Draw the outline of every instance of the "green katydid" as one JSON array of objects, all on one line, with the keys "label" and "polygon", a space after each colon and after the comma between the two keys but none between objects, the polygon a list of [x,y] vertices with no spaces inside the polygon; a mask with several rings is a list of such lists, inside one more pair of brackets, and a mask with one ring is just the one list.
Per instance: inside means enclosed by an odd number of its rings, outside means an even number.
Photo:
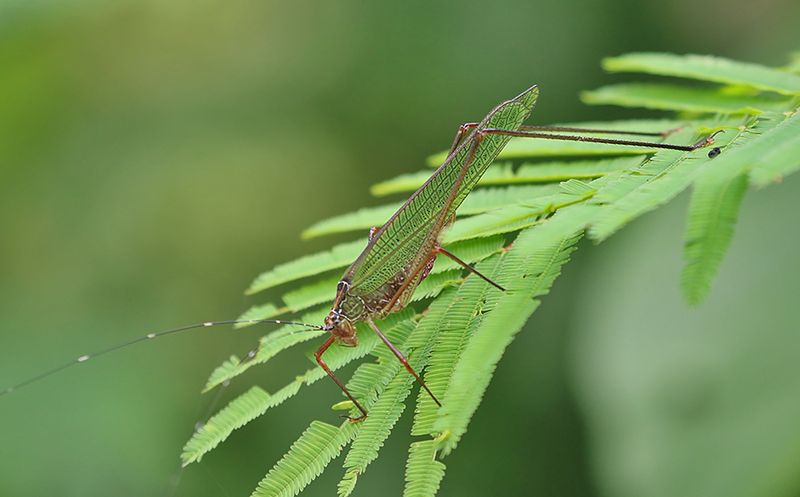
[{"label": "green katydid", "polygon": [[[440,246],[438,240],[443,229],[453,222],[456,210],[500,152],[512,137],[593,142],[625,146],[646,146],[654,148],[690,151],[713,144],[715,133],[690,146],[642,141],[621,140],[580,135],[553,134],[552,132],[622,134],[667,137],[673,130],[657,133],[559,127],[523,126],[538,99],[538,86],[533,86],[516,97],[502,103],[489,112],[482,121],[460,125],[446,159],[424,184],[380,227],[371,228],[366,248],[345,272],[338,284],[332,307],[322,326],[290,321],[264,319],[240,321],[234,320],[205,322],[148,334],[133,340],[76,359],[1,391],[1,396],[92,358],[141,342],[198,328],[234,324],[252,324],[263,323],[300,325],[312,330],[328,331],[331,335],[315,353],[316,361],[342,390],[361,414],[351,421],[358,421],[367,416],[367,411],[323,360],[323,353],[336,342],[345,346],[357,345],[355,323],[364,321],[378,336],[428,393],[437,404],[441,404],[403,355],[374,322],[405,307],[419,284],[429,274],[438,253],[448,257],[502,292],[502,287]],[[709,153],[710,157],[716,156],[720,149],[714,148]]]},{"label": "green katydid", "polygon": [[[368,245],[345,273],[338,285],[332,309],[326,318],[324,328],[332,334],[314,355],[318,363],[336,383],[362,414],[351,421],[357,421],[367,416],[367,411],[328,367],[321,356],[335,342],[351,346],[357,344],[354,323],[361,321],[366,322],[437,404],[442,405],[403,355],[389,340],[374,322],[406,306],[417,287],[430,271],[438,253],[446,256],[503,292],[502,287],[440,246],[438,240],[442,230],[454,220],[456,210],[510,139],[517,137],[594,142],[618,145],[639,146],[689,151],[712,144],[715,133],[692,145],[687,146],[571,135],[550,134],[546,132],[608,133],[660,136],[665,137],[674,130],[658,133],[631,132],[558,127],[523,126],[538,98],[538,86],[533,86],[516,97],[497,106],[480,122],[463,124],[458,130],[446,159],[424,184],[395,212],[383,226],[371,228]],[[719,150],[714,148],[709,155],[717,155]]]}]

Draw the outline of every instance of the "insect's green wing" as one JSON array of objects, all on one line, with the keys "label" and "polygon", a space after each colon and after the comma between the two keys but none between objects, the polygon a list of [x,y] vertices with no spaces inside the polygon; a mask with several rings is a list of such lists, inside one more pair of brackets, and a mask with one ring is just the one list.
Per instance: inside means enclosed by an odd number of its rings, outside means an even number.
[{"label": "insect's green wing", "polygon": [[464,168],[477,134],[484,129],[494,128],[517,130],[529,116],[538,97],[538,88],[534,86],[513,99],[502,103],[490,112],[470,135],[466,137],[456,149],[432,175],[381,228],[345,274],[351,283],[350,294],[369,297],[404,270],[408,278],[429,258],[441,229],[446,224],[489,166],[509,140],[508,136],[493,134],[484,135],[468,168]]}]

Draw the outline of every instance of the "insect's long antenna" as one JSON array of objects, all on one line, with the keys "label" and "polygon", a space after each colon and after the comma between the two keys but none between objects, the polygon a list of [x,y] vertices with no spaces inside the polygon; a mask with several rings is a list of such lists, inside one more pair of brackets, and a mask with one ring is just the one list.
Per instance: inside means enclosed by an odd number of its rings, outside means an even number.
[{"label": "insect's long antenna", "polygon": [[253,319],[249,320],[228,320],[203,322],[146,334],[137,338],[88,354],[81,355],[71,361],[37,375],[0,391],[0,397],[8,394],[76,365],[86,362],[91,359],[146,341],[170,335],[177,334],[195,329],[238,324],[267,324],[298,325],[306,327],[310,330],[323,330],[323,327],[300,322],[268,319]]}]

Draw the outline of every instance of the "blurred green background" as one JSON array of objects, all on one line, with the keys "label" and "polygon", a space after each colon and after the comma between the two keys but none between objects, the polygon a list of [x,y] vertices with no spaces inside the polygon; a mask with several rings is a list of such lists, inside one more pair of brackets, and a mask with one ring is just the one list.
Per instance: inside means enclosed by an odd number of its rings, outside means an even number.
[{"label": "blurred green background", "polygon": [[[535,82],[543,87],[535,122],[622,118],[647,113],[581,106],[577,93],[614,80],[598,68],[602,56],[642,50],[709,53],[779,66],[799,46],[797,0],[543,1],[434,3],[182,1],[4,1],[0,7],[0,386],[6,386],[73,357],[153,330],[203,320],[233,318],[257,300],[241,296],[253,276],[277,263],[329,246],[332,239],[300,242],[299,231],[320,218],[380,202],[366,193],[370,183],[419,168],[427,155],[447,147],[458,124],[481,117],[490,107]],[[800,179],[748,195],[734,242],[708,302],[696,310],[685,305],[678,294],[685,195],[598,247],[585,245],[505,357],[466,438],[451,458],[440,495],[655,496],[787,496],[800,494],[800,319],[794,307],[800,291],[800,263],[795,253],[800,234],[789,221],[800,194]],[[91,363],[0,400],[0,496],[167,496],[182,446],[211,397],[198,394],[208,372],[230,354],[249,350],[261,330],[215,329],[144,345]],[[176,496],[240,496],[248,493],[313,418],[336,421],[328,406],[341,398],[334,384],[324,381],[255,422],[183,474]],[[407,415],[360,483],[356,495],[400,495],[410,420]],[[256,383],[271,391],[307,367],[298,349],[247,375],[226,392],[228,398]],[[304,495],[332,495],[342,471],[336,462]]]}]

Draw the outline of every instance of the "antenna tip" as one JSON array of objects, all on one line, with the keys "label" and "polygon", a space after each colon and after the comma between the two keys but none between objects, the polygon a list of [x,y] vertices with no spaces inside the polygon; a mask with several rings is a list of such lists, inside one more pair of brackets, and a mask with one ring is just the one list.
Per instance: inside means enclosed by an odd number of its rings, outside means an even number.
[{"label": "antenna tip", "polygon": [[90,359],[90,355],[83,355],[77,358],[77,362],[80,363],[85,362]]},{"label": "antenna tip", "polygon": [[203,325],[205,327],[209,327],[214,325],[214,323],[212,322],[204,322]]}]

